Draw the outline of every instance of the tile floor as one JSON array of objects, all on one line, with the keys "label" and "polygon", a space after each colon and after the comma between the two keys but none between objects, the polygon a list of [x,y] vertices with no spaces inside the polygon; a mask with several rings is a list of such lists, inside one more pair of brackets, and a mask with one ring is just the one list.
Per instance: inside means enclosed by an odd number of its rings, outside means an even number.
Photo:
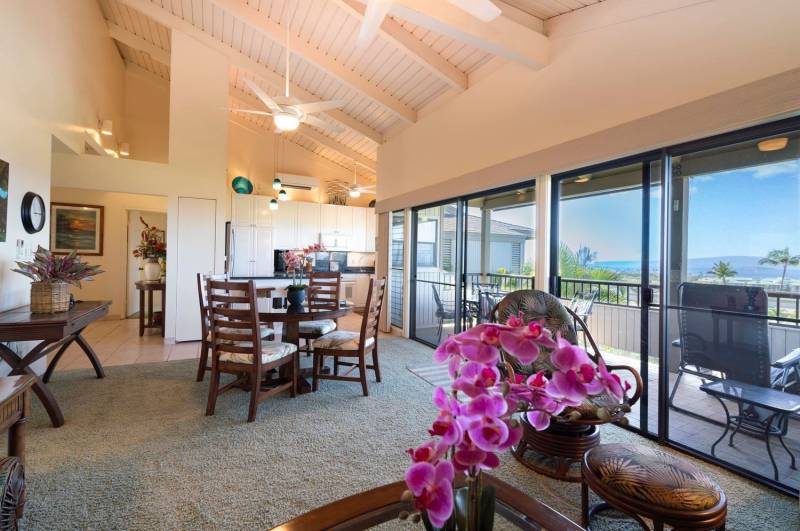
[{"label": "tile floor", "polygon": [[[84,336],[95,351],[104,366],[159,362],[195,358],[199,357],[200,341],[165,344],[157,329],[146,330],[143,337],[138,336],[138,319],[100,321],[92,324],[84,331]],[[79,346],[73,344],[64,354],[56,370],[60,371],[81,368],[90,368],[91,364]],[[340,329],[358,331],[361,323],[361,315],[352,314],[340,319]],[[276,328],[281,329],[279,323]]]}]

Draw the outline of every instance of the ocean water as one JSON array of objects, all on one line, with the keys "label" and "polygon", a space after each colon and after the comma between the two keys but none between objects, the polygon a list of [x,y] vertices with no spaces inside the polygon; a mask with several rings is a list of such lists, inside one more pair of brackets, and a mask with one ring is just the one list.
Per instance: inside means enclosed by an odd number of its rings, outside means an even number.
[{"label": "ocean water", "polygon": [[[701,276],[710,275],[710,271],[718,261],[728,262],[737,273],[736,277],[759,280],[770,279],[779,279],[782,272],[782,267],[763,265],[759,264],[760,257],[750,256],[724,256],[718,257],[691,258],[688,262],[688,273],[693,276]],[[613,260],[611,261],[598,261],[593,263],[594,267],[629,273],[636,273],[641,271],[641,262],[634,260]],[[786,274],[786,280],[800,280],[800,267],[788,267]],[[650,272],[658,271],[660,264],[656,261],[650,261]]]}]

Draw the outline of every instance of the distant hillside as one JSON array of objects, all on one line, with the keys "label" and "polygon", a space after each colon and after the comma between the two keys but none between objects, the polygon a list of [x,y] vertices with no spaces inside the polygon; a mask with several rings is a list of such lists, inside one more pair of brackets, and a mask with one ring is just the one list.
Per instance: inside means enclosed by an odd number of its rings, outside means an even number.
[{"label": "distant hillside", "polygon": [[[760,257],[748,256],[719,256],[717,257],[695,258],[688,260],[688,271],[690,275],[697,276],[707,275],[715,263],[721,261],[728,262],[737,273],[737,277],[757,279],[775,279],[781,277],[782,267],[759,265]],[[641,267],[639,262],[631,261],[599,261],[594,263],[595,267],[603,268],[623,272],[639,271]],[[786,279],[800,280],[800,267],[788,267]],[[651,269],[654,270],[658,267],[656,261],[651,261]]]}]

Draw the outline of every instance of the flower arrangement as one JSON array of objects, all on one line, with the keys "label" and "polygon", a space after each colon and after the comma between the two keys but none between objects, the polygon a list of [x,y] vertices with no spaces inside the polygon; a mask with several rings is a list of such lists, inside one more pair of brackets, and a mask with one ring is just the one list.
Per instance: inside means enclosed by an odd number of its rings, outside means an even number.
[{"label": "flower arrangement", "polygon": [[[299,290],[306,289],[308,286],[302,283],[302,274],[304,270],[310,270],[313,263],[313,254],[325,251],[324,245],[318,243],[314,243],[302,249],[300,253],[289,250],[283,252],[283,259],[287,272],[292,273],[292,284],[287,288],[290,290]],[[297,274],[300,274],[299,280]]]},{"label": "flower arrangement", "polygon": [[82,262],[75,249],[67,255],[61,256],[54,255],[48,250],[38,246],[32,261],[16,262],[18,268],[12,270],[28,277],[34,282],[50,284],[65,283],[80,287],[82,280],[90,281],[95,276],[103,272],[98,265],[90,265]]},{"label": "flower arrangement", "polygon": [[[480,487],[480,471],[496,468],[500,463],[498,455],[520,441],[523,430],[517,415],[523,415],[537,431],[546,430],[552,422],[577,421],[583,414],[575,408],[586,407],[587,398],[601,398],[602,407],[592,406],[597,418],[618,420],[630,409],[624,401],[630,385],[608,371],[602,361],[595,367],[585,351],[560,337],[555,337],[539,322],[524,323],[521,315],[512,317],[504,324],[482,324],[445,340],[434,352],[434,362],[447,363],[452,382],[452,394],[439,387],[433,393],[433,403],[440,410],[429,431],[432,438],[418,447],[407,450],[412,462],[405,475],[407,489],[402,498],[413,502],[414,511],[400,516],[415,521],[423,520],[427,529],[491,529],[494,516],[494,492],[492,487]],[[524,379],[515,375],[507,356],[527,365],[542,357],[538,366],[548,367]],[[454,492],[453,482],[456,474],[465,474],[467,487]],[[505,367],[504,375],[497,366]]]},{"label": "flower arrangement", "polygon": [[141,237],[139,245],[131,252],[134,257],[141,257],[147,259],[166,258],[166,243],[164,240],[164,232],[155,226],[151,226],[140,216],[140,221],[145,228],[141,231]]}]

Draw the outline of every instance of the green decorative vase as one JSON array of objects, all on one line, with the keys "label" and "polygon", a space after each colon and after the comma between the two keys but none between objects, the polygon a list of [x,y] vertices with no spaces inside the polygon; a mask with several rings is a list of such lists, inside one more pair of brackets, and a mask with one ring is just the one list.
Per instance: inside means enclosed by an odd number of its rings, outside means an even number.
[{"label": "green decorative vase", "polygon": [[241,194],[251,194],[254,188],[251,181],[245,177],[241,176],[237,176],[232,180],[231,184],[232,188],[236,193]]}]

